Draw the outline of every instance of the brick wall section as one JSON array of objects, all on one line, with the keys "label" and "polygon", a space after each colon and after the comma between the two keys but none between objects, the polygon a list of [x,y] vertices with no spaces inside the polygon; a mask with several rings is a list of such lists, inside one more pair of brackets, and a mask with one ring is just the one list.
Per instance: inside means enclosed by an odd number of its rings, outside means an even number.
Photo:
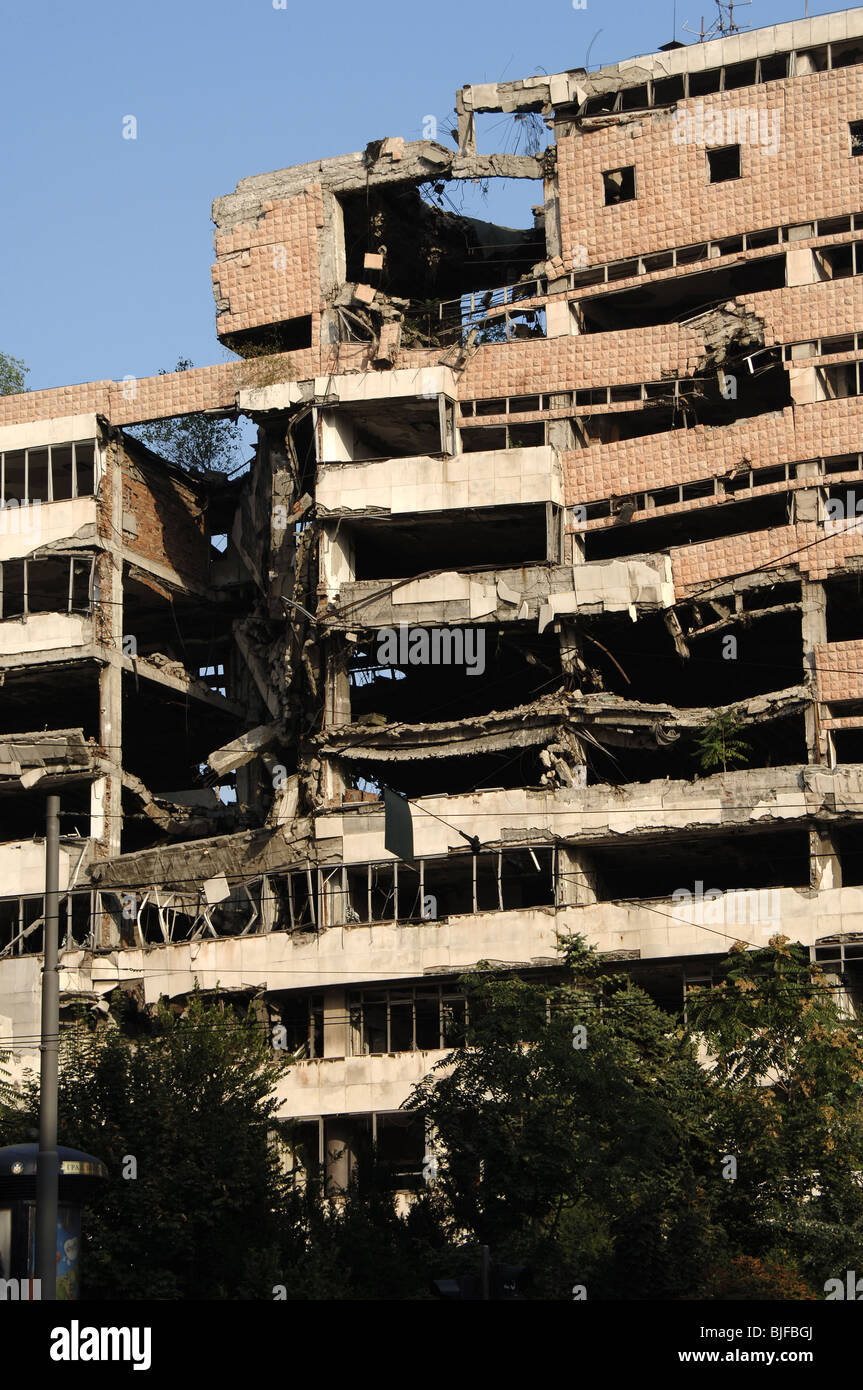
[{"label": "brick wall section", "polygon": [[229,363],[125,382],[104,381],[0,397],[0,426],[93,412],[103,415],[113,424],[122,426],[197,410],[228,408],[235,403],[234,375],[238,364]]},{"label": "brick wall section", "polygon": [[849,557],[863,558],[863,534],[854,530],[825,537],[824,527],[812,523],[773,529],[761,532],[725,537],[672,550],[673,576],[677,598],[685,597],[727,578],[762,568],[795,567],[810,581],[823,581],[833,571],[844,568]]},{"label": "brick wall section", "polygon": [[178,373],[139,379],[130,383],[117,383],[112,386],[108,407],[109,418],[114,425],[130,424],[163,416],[171,416],[196,411],[219,408],[233,403],[235,391],[234,382],[236,367],[232,362]]},{"label": "brick wall section", "polygon": [[665,371],[686,375],[704,354],[702,336],[694,329],[669,324],[628,330],[623,333],[604,333],[484,346],[471,359],[459,382],[460,399],[481,399],[613,384],[622,384],[661,379]]},{"label": "brick wall section", "polygon": [[676,430],[563,453],[565,496],[570,505],[676,483],[724,475],[746,458],[759,467],[860,450],[863,437],[863,397],[855,397],[800,406],[744,420],[735,425]]},{"label": "brick wall section", "polygon": [[[195,411],[229,409],[235,405],[237,390],[277,380],[304,380],[331,370],[369,370],[368,350],[343,344],[337,348],[309,348],[267,357],[221,364],[125,382],[102,381],[0,397],[0,426],[93,412],[101,414],[113,425],[124,426]],[[441,354],[423,353],[420,365],[438,361]]]},{"label": "brick wall section", "polygon": [[[557,143],[563,258],[572,267],[575,246],[586,246],[589,265],[739,233],[761,227],[835,216],[863,209],[863,159],[850,156],[848,121],[863,119],[863,73],[858,66],[701,97],[702,113],[750,110],[780,115],[780,142],[776,154],[757,144],[741,144],[741,179],[709,184],[705,144],[675,144],[673,134],[680,128],[673,112],[659,112],[586,133],[564,137]],[[602,171],[629,165],[635,165],[637,199],[614,206],[605,207]],[[697,99],[678,103],[678,111],[695,112]],[[724,138],[709,144],[738,143]]]},{"label": "brick wall section", "polygon": [[[695,370],[703,354],[703,341],[697,329],[669,324],[617,332],[480,346],[457,382],[459,399],[483,399],[661,379],[666,371],[685,375]],[[341,344],[338,349],[314,347],[244,362],[232,362],[124,382],[100,381],[0,398],[0,425],[92,412],[102,414],[113,424],[122,426],[194,411],[231,408],[235,403],[237,390],[274,379],[303,380],[326,372],[369,369],[365,349]],[[791,341],[851,331],[863,321],[863,281],[854,278],[747,296],[739,300],[765,320],[767,342]],[[394,365],[417,368],[441,361],[441,351],[402,349]]]},{"label": "brick wall section", "polygon": [[863,639],[817,645],[815,649],[815,660],[820,698],[825,703],[863,699]]},{"label": "brick wall section", "polygon": [[863,277],[855,276],[742,296],[737,301],[762,319],[765,325],[765,345],[795,342],[853,332],[863,324]]},{"label": "brick wall section", "polygon": [[217,316],[219,334],[275,323],[319,311],[321,307],[318,233],[324,222],[321,184],[313,184],[297,197],[263,203],[263,216],[256,221],[238,224],[230,234],[216,238],[216,263],[212,268],[215,299],[228,301],[230,308]]},{"label": "brick wall section", "polygon": [[103,380],[0,397],[0,425],[16,424],[45,419],[92,413],[107,414],[111,390],[116,384],[109,380]]},{"label": "brick wall section", "polygon": [[124,457],[122,478],[123,494],[123,512],[134,514],[137,524],[136,537],[124,532],[123,543],[126,551],[168,566],[182,576],[204,584],[208,580],[209,545],[204,532],[204,522],[200,505],[192,491],[173,476]]},{"label": "brick wall section", "polygon": [[[677,596],[705,587],[710,583],[765,566],[794,565],[800,563],[802,556],[796,553],[799,547],[815,537],[816,528],[789,526],[768,531],[725,537],[672,550],[673,579]],[[813,535],[802,535],[809,528]]]},{"label": "brick wall section", "polygon": [[[458,382],[459,399],[482,399],[660,380],[665,372],[683,376],[695,371],[705,356],[703,333],[696,327],[671,323],[634,329],[481,346],[471,357]],[[756,314],[765,324],[765,344],[770,345],[852,332],[863,323],[863,277],[848,278],[738,296],[734,302]],[[439,351],[401,350],[396,366],[432,365],[442,357]]]}]

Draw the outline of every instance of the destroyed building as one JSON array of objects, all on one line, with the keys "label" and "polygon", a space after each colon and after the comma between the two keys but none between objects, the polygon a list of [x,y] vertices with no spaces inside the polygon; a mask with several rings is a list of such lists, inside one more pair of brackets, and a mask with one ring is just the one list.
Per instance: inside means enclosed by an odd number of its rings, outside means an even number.
[{"label": "destroyed building", "polygon": [[[673,1013],[739,939],[761,947],[778,931],[810,948],[855,1008],[863,963],[863,536],[863,405],[863,8],[637,56],[613,66],[462,88],[452,131],[435,140],[376,139],[362,151],[248,178],[214,204],[217,335],[240,361],[134,382],[103,381],[0,399],[0,871],[0,1048],[11,1048],[16,1076],[38,1056],[45,793],[62,796],[61,1004],[64,1018],[107,1015],[121,993],[143,1009],[201,988],[254,1011],[295,1062],[273,1074],[287,1113],[304,1121],[306,1156],[340,1186],[369,1138],[398,1188],[419,1183],[428,1139],[401,1107],[413,1085],[465,1035],[459,976],[486,961],[537,979],[554,977],[559,936],[578,931]],[[223,481],[162,460],[128,433],[142,423],[198,412],[253,421],[258,438],[249,472]],[[453,210],[457,189],[501,178],[524,190],[521,227],[499,227]],[[384,790],[409,799],[414,856],[385,849]],[[524,153],[483,150],[488,115],[510,118]],[[743,747],[712,767],[702,751],[711,732]]]}]

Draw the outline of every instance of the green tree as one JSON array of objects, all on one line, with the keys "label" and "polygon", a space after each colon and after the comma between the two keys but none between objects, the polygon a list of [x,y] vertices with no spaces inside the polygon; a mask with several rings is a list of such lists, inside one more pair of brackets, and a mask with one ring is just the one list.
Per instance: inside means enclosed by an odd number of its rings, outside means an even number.
[{"label": "green tree", "polygon": [[718,711],[695,740],[696,748],[695,756],[699,759],[702,772],[708,773],[718,769],[726,772],[729,766],[747,761],[752,748],[740,735],[744,722],[737,710]]},{"label": "green tree", "polygon": [[689,1025],[709,1048],[714,1102],[711,1121],[716,1152],[734,1159],[732,1179],[719,1184],[717,1213],[734,1244],[745,1254],[759,1257],[790,1256],[815,1288],[863,1259],[863,1032],[858,1021],[840,1009],[832,982],[810,963],[808,950],[777,934],[766,948],[752,951],[738,945],[724,963],[724,979],[712,988],[691,992],[688,1005]]},{"label": "green tree", "polygon": [[0,352],[0,396],[20,393],[26,391],[25,379],[29,372],[29,369],[22,360]]},{"label": "green tree", "polygon": [[[241,427],[237,422],[209,417],[202,413],[194,413],[151,422],[129,429],[128,433],[142,442],[162,457],[181,466],[200,472],[230,472],[239,466],[242,444]],[[184,372],[192,369],[194,365],[190,359],[179,359],[174,372]],[[171,375],[166,369],[161,369],[159,375]]]},{"label": "green tree", "polygon": [[[82,1268],[88,1299],[269,1299],[282,1274],[280,1218],[285,1189],[271,1135],[285,1130],[272,1095],[277,1063],[265,1032],[253,1019],[224,1013],[195,993],[186,1016],[178,1019],[169,1006],[161,1006],[151,1034],[133,1038],[118,1029],[93,1035],[83,1027],[63,1036],[58,1129],[61,1142],[95,1153],[107,1163],[110,1175],[86,1214],[86,1257]],[[29,1086],[25,1106],[16,1113],[17,1134],[8,1118],[2,1143],[24,1138],[38,1111],[38,1086]]]},{"label": "green tree", "polygon": [[285,1208],[282,1282],[289,1300],[395,1300],[404,1301],[431,1300],[430,1280],[478,1267],[478,1254],[471,1256],[458,1246],[433,1191],[419,1194],[406,1211],[397,1210],[395,1197],[369,1155],[365,1155],[347,1192],[336,1201],[326,1199],[321,1185],[312,1178],[303,1189],[290,1195]]},{"label": "green tree", "polygon": [[471,1023],[469,1042],[418,1085],[409,1104],[435,1128],[442,1146],[438,1182],[453,1227],[469,1241],[490,1246],[493,1257],[530,1265],[536,1273],[534,1292],[539,1297],[570,1298],[573,1284],[585,1285],[590,1298],[676,1298],[694,1288],[722,1237],[712,1229],[706,1188],[713,1161],[708,1142],[709,1082],[684,1031],[623,976],[604,974],[595,953],[573,937],[565,947],[570,980],[561,986],[540,986],[509,977],[464,977]]},{"label": "green tree", "polygon": [[0,1051],[0,1105],[10,1105],[14,1104],[16,1094],[13,1087],[9,1081],[9,1074],[3,1064],[8,1060],[9,1052]]}]

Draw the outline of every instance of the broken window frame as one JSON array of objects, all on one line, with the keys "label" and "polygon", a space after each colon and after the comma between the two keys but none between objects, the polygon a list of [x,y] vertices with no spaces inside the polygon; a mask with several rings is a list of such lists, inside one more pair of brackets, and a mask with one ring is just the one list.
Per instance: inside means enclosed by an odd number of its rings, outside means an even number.
[{"label": "broken window frame", "polygon": [[309,862],[281,873],[270,875],[269,882],[273,891],[271,900],[275,917],[273,929],[294,932],[317,931],[320,918],[319,880],[315,866]]},{"label": "broken window frame", "polygon": [[[802,76],[863,63],[863,53],[850,63],[835,62],[844,51],[853,53],[861,48],[861,40],[837,40],[803,49],[772,53],[754,59],[738,60],[712,68],[648,78],[647,82],[616,91],[599,92],[587,98],[578,110],[579,118],[604,117],[634,109],[646,109],[673,106],[685,99],[761,85],[793,76]],[[727,84],[727,73],[744,67],[753,70],[753,82]],[[646,107],[632,107],[633,96],[627,97],[627,92],[641,95],[646,86]],[[812,58],[820,65],[803,72],[799,59]]]},{"label": "broken window frame", "polygon": [[[469,1020],[467,997],[457,987],[455,982],[424,982],[401,983],[380,987],[369,986],[349,991],[347,998],[350,1057],[374,1056],[408,1052],[445,1050],[462,1045],[466,1039]],[[434,1000],[438,1023],[438,1042],[429,1046],[418,1046],[418,1005]],[[394,1045],[393,1007],[410,1012],[410,1043],[407,1047]],[[379,1047],[372,1046],[372,1027],[379,1030],[382,1026],[385,1046]],[[372,1025],[369,1020],[370,1012],[383,1009],[384,1024]]]},{"label": "broken window frame", "polygon": [[[541,277],[516,282],[488,290],[469,291],[456,299],[441,301],[432,306],[432,312],[436,311],[439,327],[435,335],[442,339],[449,333],[456,333],[463,344],[473,329],[480,329],[502,317],[508,322],[511,313],[518,313],[522,310],[510,309],[502,315],[498,312],[525,300],[544,299],[548,292],[548,280]],[[411,303],[411,312],[429,313],[429,305]],[[506,334],[507,340],[513,336],[507,328]],[[532,306],[544,310],[545,306]],[[457,323],[458,327],[447,327]]]},{"label": "broken window frame", "polygon": [[[74,552],[52,552],[54,553],[0,561],[0,621],[19,619],[26,621],[29,617],[47,613],[58,613],[92,615],[94,607],[95,587],[95,556]],[[39,565],[42,561],[53,562],[64,558],[68,560],[69,574],[65,606],[31,609],[29,601],[30,566]],[[23,590],[21,612],[6,614],[8,581],[8,573],[12,566],[22,566]],[[77,579],[75,565],[88,565],[86,582],[87,596],[86,602],[82,602],[78,595],[82,586]]]},{"label": "broken window frame", "polygon": [[[838,217],[816,218],[809,224],[784,224],[740,234],[742,246],[727,250],[722,247],[736,244],[738,238],[722,238],[692,245],[685,245],[633,258],[612,261],[568,272],[567,283],[569,291],[629,278],[635,279],[664,270],[672,270],[701,261],[710,261],[710,268],[716,268],[716,261],[726,255],[739,254],[740,250],[766,249],[802,240],[815,241],[824,236],[834,236],[863,229],[863,212]],[[802,225],[812,228],[803,239],[791,234],[799,230]]]},{"label": "broken window frame", "polygon": [[[706,155],[708,174],[708,183],[712,185],[742,179],[742,166],[741,145],[737,143],[714,147],[707,150]],[[725,173],[721,172],[726,162],[730,165],[732,154],[736,154],[736,173]]]},{"label": "broken window frame", "polygon": [[[534,860],[539,852],[551,852],[552,846],[542,841],[531,844],[518,843],[480,851],[480,856],[466,850],[443,856],[422,856],[415,860],[416,870],[396,860],[362,862],[328,866],[320,871],[320,901],[328,903],[327,913],[333,916],[322,925],[371,925],[384,922],[421,923],[429,919],[421,914],[429,882],[429,869],[433,880],[435,868],[465,862],[471,857],[471,906],[465,911],[472,914],[519,909],[506,904],[504,894],[504,858],[519,853],[531,854]],[[494,865],[490,876],[495,883],[497,901],[494,906],[479,906],[478,885],[484,874],[485,860]],[[549,905],[553,904],[557,881],[557,856],[552,851],[549,863]],[[388,912],[383,913],[374,911],[375,893],[383,893]],[[484,860],[483,868],[477,865],[478,857]],[[419,905],[419,915],[411,911]]]},{"label": "broken window frame", "polygon": [[[59,906],[58,950],[62,952],[76,950],[93,950],[95,943],[95,925],[97,914],[94,890],[87,888],[73,888],[60,893]],[[4,905],[17,903],[18,928],[16,933],[0,950],[0,959],[29,954],[41,954],[43,948],[41,940],[35,948],[28,947],[27,942],[32,935],[44,929],[45,915],[45,902],[43,894],[22,894],[5,896],[0,900]],[[86,899],[88,927],[81,942],[74,937],[75,916],[73,898],[79,902]],[[41,910],[33,921],[26,923],[25,903],[41,904]]]},{"label": "broken window frame", "polygon": [[[863,388],[861,381],[861,358],[815,367],[816,378],[824,394],[823,400],[849,399],[860,395]],[[841,392],[835,389],[841,384],[848,388]]]},{"label": "broken window frame", "polygon": [[[500,444],[488,443],[483,447],[476,448],[473,443],[485,434],[494,434],[498,436],[502,432],[504,449],[543,447],[547,444],[548,434],[546,421],[538,420],[523,423],[523,425],[485,425],[462,427],[460,431],[462,448],[462,452],[466,453],[499,451]],[[542,429],[542,438],[535,441],[523,442],[523,430],[537,428]],[[464,447],[465,435],[469,436],[470,444],[468,448]]]},{"label": "broken window frame", "polygon": [[[676,401],[687,398],[700,387],[709,385],[716,379],[713,372],[704,372],[695,376],[668,378],[659,380],[580,387],[574,391],[575,407],[586,412],[592,409],[634,402],[649,403],[658,399]],[[778,344],[754,350],[740,360],[747,365],[750,375],[782,362],[782,347]],[[576,420],[584,417],[570,417]]]},{"label": "broken window frame", "polygon": [[[292,999],[290,993],[278,1000],[272,998],[268,1001],[271,1026],[283,1026],[289,1035],[293,1029],[294,1038],[288,1041],[287,1052],[296,1061],[317,1061],[325,1057],[324,1040],[325,1009],[323,992],[318,990],[298,993],[298,997]],[[291,1046],[291,1041],[298,1040],[295,1046]]]},{"label": "broken window frame", "polygon": [[[637,200],[638,192],[636,170],[634,163],[602,171],[601,176],[603,181],[604,207],[616,206]],[[616,188],[612,180],[613,175],[621,175],[619,186]]]}]

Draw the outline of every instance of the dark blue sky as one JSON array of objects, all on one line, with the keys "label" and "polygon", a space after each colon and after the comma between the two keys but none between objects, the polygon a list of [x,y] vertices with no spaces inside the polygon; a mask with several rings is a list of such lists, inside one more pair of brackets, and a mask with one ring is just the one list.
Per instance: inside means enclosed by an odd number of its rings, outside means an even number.
[{"label": "dark blue sky", "polygon": [[[2,26],[2,156],[0,349],[26,360],[31,389],[97,379],[151,374],[185,356],[202,365],[229,357],[216,340],[209,268],[212,260],[211,203],[244,176],[362,148],[370,140],[389,135],[420,139],[425,116],[448,117],[458,86],[583,66],[590,48],[590,67],[653,50],[672,37],[674,0],[587,0],[583,10],[566,0],[437,0],[432,6],[405,0],[286,0],[282,10],[271,0],[65,0],[6,6]],[[494,220],[529,226],[533,184],[517,198],[510,192],[463,209]],[[803,17],[805,0],[757,0],[737,16],[753,27]],[[678,37],[685,21],[693,29],[714,19],[713,0],[676,0]],[[492,116],[480,128],[480,150],[493,149]],[[839,8],[834,4],[808,0],[811,16]],[[122,138],[127,115],[137,120],[137,140]]]}]

